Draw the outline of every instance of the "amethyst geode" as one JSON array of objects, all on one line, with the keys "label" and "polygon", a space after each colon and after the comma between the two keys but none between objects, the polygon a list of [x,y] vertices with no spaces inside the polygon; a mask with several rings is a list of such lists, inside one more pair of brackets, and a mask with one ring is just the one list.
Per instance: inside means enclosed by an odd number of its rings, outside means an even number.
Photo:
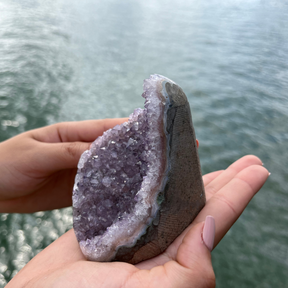
[{"label": "amethyst geode", "polygon": [[85,151],[80,158],[73,193],[73,226],[83,254],[90,260],[99,261],[123,261],[135,264],[139,262],[157,255],[164,251],[174,240],[193,220],[205,204],[205,196],[190,109],[186,96],[180,87],[168,78],[158,75],[153,75],[144,81],[144,92],[145,104],[144,109],[136,109],[130,116],[128,122],[107,131],[93,142],[89,150]]}]

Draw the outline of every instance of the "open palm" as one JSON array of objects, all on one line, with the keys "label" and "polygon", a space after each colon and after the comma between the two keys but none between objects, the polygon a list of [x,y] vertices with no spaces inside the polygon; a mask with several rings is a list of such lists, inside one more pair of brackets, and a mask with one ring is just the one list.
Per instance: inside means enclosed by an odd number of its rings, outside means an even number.
[{"label": "open palm", "polygon": [[62,236],[31,260],[9,283],[7,287],[112,287],[187,287],[215,287],[215,278],[211,262],[210,252],[203,243],[201,235],[206,216],[211,215],[215,218],[216,228],[214,247],[216,246],[240,215],[252,198],[268,178],[269,173],[262,165],[260,159],[254,156],[245,156],[234,163],[225,170],[211,173],[203,177],[207,201],[205,206],[193,222],[168,248],[165,252],[158,256],[135,265],[120,262],[104,263],[86,261],[79,247],[73,229]]}]

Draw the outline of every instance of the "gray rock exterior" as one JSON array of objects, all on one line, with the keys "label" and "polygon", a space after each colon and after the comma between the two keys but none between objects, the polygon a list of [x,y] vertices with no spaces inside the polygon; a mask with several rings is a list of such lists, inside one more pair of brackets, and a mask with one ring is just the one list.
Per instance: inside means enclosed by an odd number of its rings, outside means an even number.
[{"label": "gray rock exterior", "polygon": [[117,252],[113,260],[128,262],[134,264],[153,257],[165,251],[170,244],[180,235],[195,218],[205,204],[205,195],[201,172],[200,163],[197,150],[196,139],[192,121],[189,103],[185,94],[179,86],[170,82],[164,81],[164,90],[168,95],[170,102],[167,112],[166,127],[167,132],[170,137],[169,142],[170,152],[169,150],[170,166],[168,174],[168,178],[164,189],[159,194],[158,199],[161,198],[161,204],[154,221],[147,229],[147,231],[137,242],[133,247],[120,247]]}]

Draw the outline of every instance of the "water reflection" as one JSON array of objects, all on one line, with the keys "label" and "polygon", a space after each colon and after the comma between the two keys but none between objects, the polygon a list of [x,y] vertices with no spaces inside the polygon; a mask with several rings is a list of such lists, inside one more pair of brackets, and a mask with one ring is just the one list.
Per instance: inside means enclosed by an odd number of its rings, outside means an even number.
[{"label": "water reflection", "polygon": [[57,120],[60,105],[66,99],[73,76],[73,69],[70,58],[71,53],[65,48],[69,46],[69,35],[63,30],[62,15],[57,15],[53,9],[57,9],[55,4],[53,8],[46,5],[36,5],[30,1],[5,1],[1,4],[0,31],[0,57],[1,61],[0,72],[0,119],[1,127],[0,140],[6,139],[20,132],[37,127],[46,125]]}]

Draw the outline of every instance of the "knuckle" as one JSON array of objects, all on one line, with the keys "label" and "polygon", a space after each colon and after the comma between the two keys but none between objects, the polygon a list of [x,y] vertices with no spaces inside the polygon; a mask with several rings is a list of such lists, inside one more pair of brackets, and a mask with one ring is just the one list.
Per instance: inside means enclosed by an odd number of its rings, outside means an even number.
[{"label": "knuckle", "polygon": [[76,158],[74,157],[78,156],[78,144],[76,143],[70,142],[72,143],[66,143],[68,144],[64,145],[64,151],[65,155],[69,157],[70,158]]},{"label": "knuckle", "polygon": [[218,191],[217,187],[215,187],[212,183],[210,186],[209,184],[206,188],[205,186],[206,190],[204,191],[208,194],[215,195]]},{"label": "knuckle", "polygon": [[225,196],[216,194],[215,196],[214,194],[214,200],[215,200],[219,203],[223,203],[224,205],[224,206],[228,207],[228,208],[231,212],[233,216],[237,216],[239,213],[238,209],[237,211],[237,208],[234,203],[229,200]]}]

